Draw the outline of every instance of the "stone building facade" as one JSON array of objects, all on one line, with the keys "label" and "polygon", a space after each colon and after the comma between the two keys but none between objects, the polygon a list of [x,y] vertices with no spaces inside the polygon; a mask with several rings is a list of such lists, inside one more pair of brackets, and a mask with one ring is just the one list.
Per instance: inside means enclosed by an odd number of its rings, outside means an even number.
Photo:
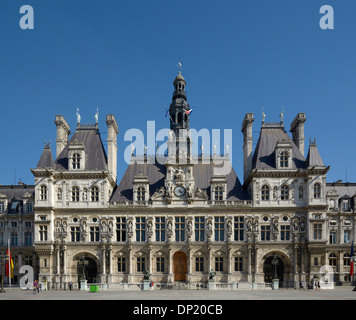
[{"label": "stone building facade", "polygon": [[[54,160],[50,147],[46,145],[36,168],[32,169],[35,181],[31,192],[23,195],[25,203],[31,199],[35,209],[28,217],[33,226],[33,261],[38,277],[47,279],[50,286],[63,288],[69,281],[77,284],[84,273],[90,283],[106,283],[113,287],[121,283],[140,284],[147,269],[154,284],[162,287],[175,286],[194,288],[207,286],[210,271],[214,271],[216,284],[223,286],[236,284],[240,286],[269,285],[277,272],[281,287],[294,287],[300,282],[323,276],[321,266],[330,265],[334,271],[334,282],[350,283],[350,247],[355,235],[355,217],[356,183],[327,183],[326,178],[329,167],[324,165],[315,142],[311,140],[306,154],[304,130],[307,115],[298,112],[290,127],[291,136],[286,131],[282,113],[279,122],[271,123],[262,122],[257,144],[254,149],[252,133],[254,114],[247,113],[242,123],[244,172],[242,184],[230,164],[228,147],[223,154],[193,154],[190,127],[190,107],[187,100],[185,78],[179,73],[174,82],[174,91],[169,111],[170,133],[168,139],[168,152],[166,156],[152,156],[145,153],[140,157],[133,154],[121,181],[117,182],[117,142],[118,126],[114,115],[105,116],[108,130],[107,151],[103,146],[97,123],[88,125],[78,122],[74,134],[70,137],[70,127],[61,115],[56,116],[55,123],[57,128],[56,155]],[[6,238],[5,224],[11,213],[4,210],[0,217],[0,230]],[[274,257],[279,261],[276,268],[271,264]],[[21,220],[26,215],[17,215]],[[83,261],[88,262],[83,270]]]}]

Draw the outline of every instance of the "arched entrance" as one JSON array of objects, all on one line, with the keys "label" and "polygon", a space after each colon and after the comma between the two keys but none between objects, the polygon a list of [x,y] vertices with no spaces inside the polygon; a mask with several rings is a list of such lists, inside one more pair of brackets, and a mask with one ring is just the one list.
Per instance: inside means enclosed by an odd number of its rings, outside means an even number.
[{"label": "arched entrance", "polygon": [[[284,268],[284,264],[282,260],[278,256],[274,257],[274,255],[270,255],[265,261],[263,266],[264,278],[264,282],[268,283],[272,283],[272,279],[274,279],[276,275],[279,280],[280,286],[283,282]],[[278,262],[279,263],[275,266],[273,263],[274,258],[276,258]]]},{"label": "arched entrance", "polygon": [[86,256],[81,256],[77,264],[78,284],[83,277],[84,276],[88,283],[96,283],[100,280],[99,279],[97,275],[97,265],[94,259],[90,257]]},{"label": "arched entrance", "polygon": [[176,252],[173,257],[173,265],[174,281],[186,281],[187,265],[187,258],[185,253],[180,251],[178,252]]}]

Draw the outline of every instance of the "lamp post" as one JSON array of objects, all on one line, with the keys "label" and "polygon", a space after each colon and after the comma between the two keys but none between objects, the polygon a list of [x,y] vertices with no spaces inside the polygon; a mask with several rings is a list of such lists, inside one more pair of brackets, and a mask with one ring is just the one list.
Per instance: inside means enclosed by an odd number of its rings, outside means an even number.
[{"label": "lamp post", "polygon": [[276,254],[275,254],[271,262],[274,267],[275,270],[274,279],[272,279],[273,283],[273,285],[272,289],[274,290],[279,289],[279,281],[277,273],[277,266],[279,262],[277,258]]},{"label": "lamp post", "polygon": [[88,266],[89,262],[88,260],[85,260],[85,256],[84,256],[80,259],[79,264],[82,265],[82,275],[81,280],[86,280],[85,273],[85,267]]},{"label": "lamp post", "polygon": [[3,254],[1,255],[0,256],[1,273],[1,286],[0,293],[6,293],[6,291],[4,289],[4,281],[5,271],[6,261],[8,260],[8,256]]}]

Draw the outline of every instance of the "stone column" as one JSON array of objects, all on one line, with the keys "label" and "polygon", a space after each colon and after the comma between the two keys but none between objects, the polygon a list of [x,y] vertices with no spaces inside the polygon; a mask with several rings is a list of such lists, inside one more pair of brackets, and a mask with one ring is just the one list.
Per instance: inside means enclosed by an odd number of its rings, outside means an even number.
[{"label": "stone column", "polygon": [[252,282],[252,273],[251,269],[252,265],[252,246],[250,245],[248,245],[248,258],[247,273],[248,273],[247,278],[248,282]]}]

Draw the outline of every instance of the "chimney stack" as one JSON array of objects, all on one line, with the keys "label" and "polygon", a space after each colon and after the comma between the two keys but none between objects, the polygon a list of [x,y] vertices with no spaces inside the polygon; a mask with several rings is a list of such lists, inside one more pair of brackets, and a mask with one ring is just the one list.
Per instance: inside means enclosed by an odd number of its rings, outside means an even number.
[{"label": "chimney stack", "polygon": [[304,129],[304,124],[306,120],[305,113],[298,113],[292,122],[290,132],[292,133],[292,137],[293,141],[300,151],[301,152],[304,157],[305,155],[305,147],[304,140],[305,142]]},{"label": "chimney stack", "polygon": [[68,138],[71,132],[70,133],[70,128],[68,124],[64,118],[60,115],[56,115],[55,122],[57,129],[56,148],[56,158],[57,158],[64,148],[68,142]]},{"label": "chimney stack", "polygon": [[106,122],[108,129],[108,136],[107,140],[108,146],[108,169],[114,181],[116,182],[117,178],[117,149],[118,151],[117,142],[117,134],[119,133],[118,126],[114,115],[111,115],[111,114],[106,116]]},{"label": "chimney stack", "polygon": [[252,128],[254,120],[254,116],[253,113],[246,113],[242,126],[242,130],[244,138],[243,151],[243,156],[244,176],[244,180],[245,182],[252,168],[252,157],[253,145],[252,147],[253,141]]}]

